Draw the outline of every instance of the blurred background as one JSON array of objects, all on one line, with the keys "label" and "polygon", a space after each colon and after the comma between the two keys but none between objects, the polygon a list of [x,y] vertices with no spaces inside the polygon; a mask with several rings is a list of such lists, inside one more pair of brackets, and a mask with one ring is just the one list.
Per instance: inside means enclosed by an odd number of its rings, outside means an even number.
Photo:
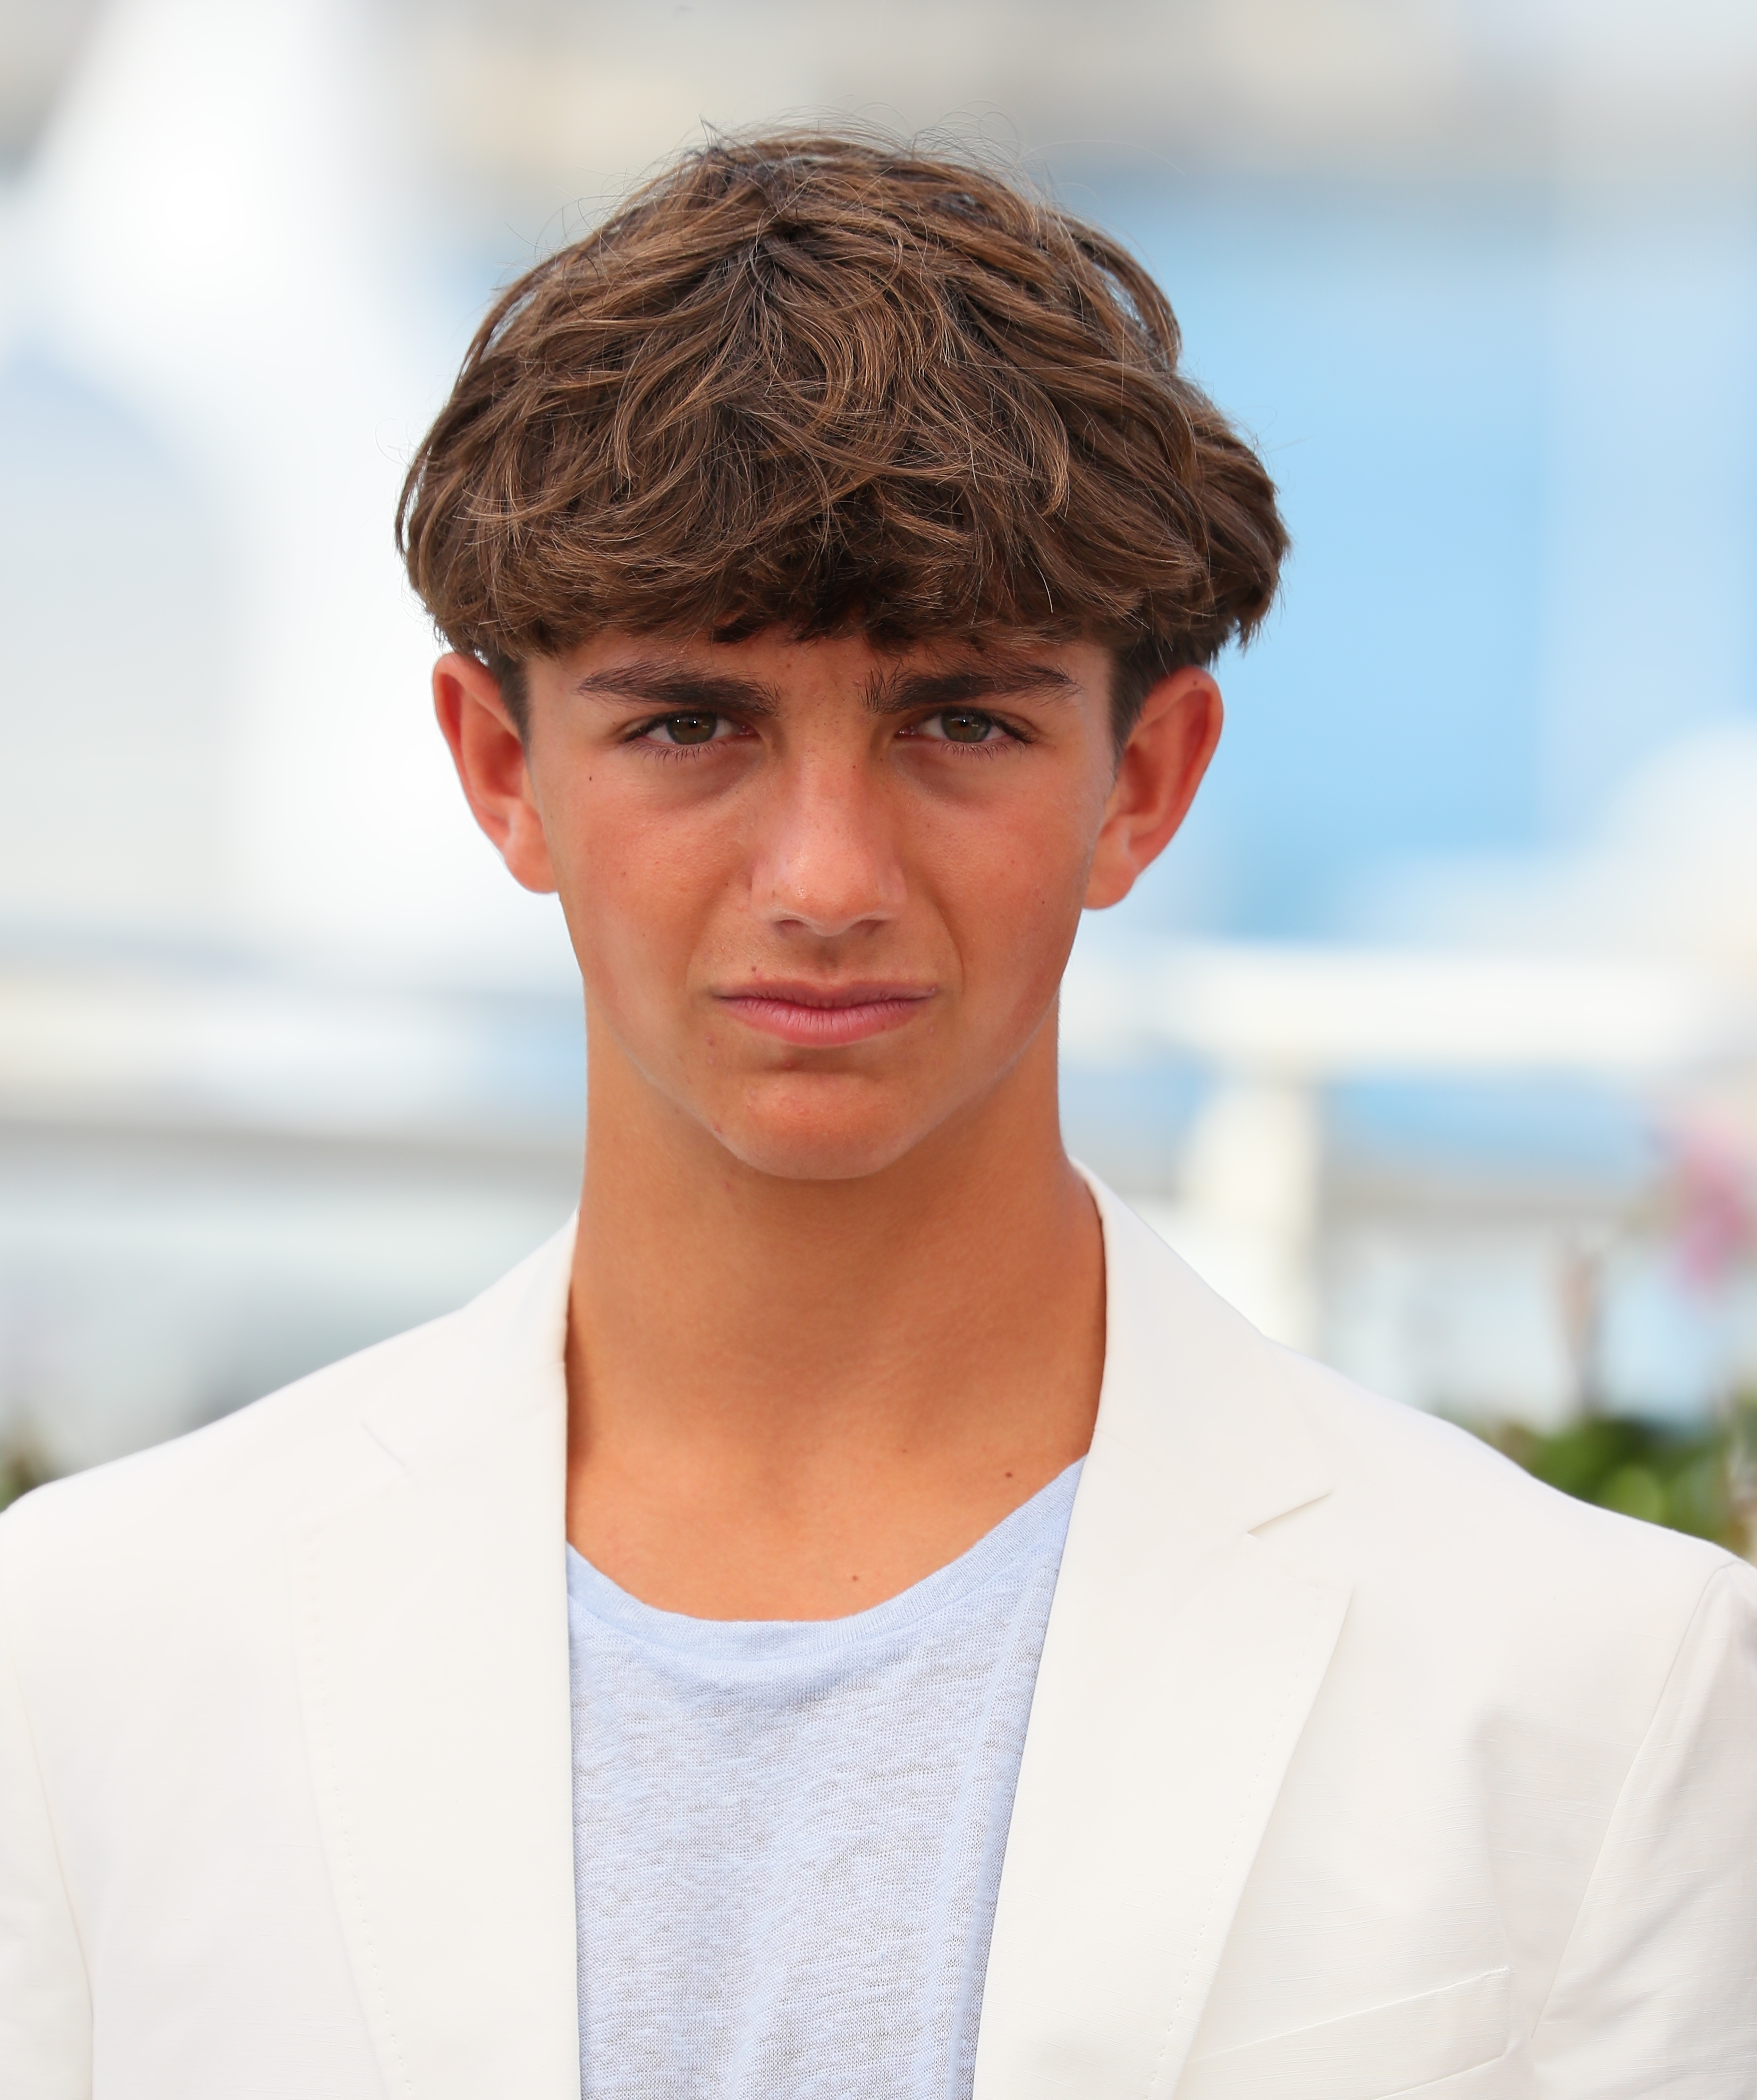
[{"label": "blurred background", "polygon": [[1126,236],[1168,289],[1196,374],[1265,448],[1297,542],[1282,607],[1256,647],[1222,667],[1229,730],[1191,823],[1135,897],[1082,935],[1063,1012],[1070,1142],[1267,1330],[1403,1399],[1468,1422],[1562,1484],[1649,1518],[1749,1541],[1757,1357],[1757,9],[1732,0],[898,0],[855,11],[783,1],[0,0],[0,1494],[206,1420],[324,1360],[461,1302],[548,1233],[571,1207],[582,1129],[582,1048],[571,962],[554,903],[517,891],[466,818],[427,711],[430,635],[401,585],[390,535],[399,479],[491,293],[702,127],[841,115],[982,145]]}]

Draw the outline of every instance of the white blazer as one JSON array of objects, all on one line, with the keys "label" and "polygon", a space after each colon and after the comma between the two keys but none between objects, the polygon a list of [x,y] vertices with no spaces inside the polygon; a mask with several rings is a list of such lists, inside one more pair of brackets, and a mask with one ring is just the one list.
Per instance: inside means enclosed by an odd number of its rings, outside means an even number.
[{"label": "white blazer", "polygon": [[[1049,1623],[1000,1890],[975,2070],[978,2100],[1366,2100],[1395,2094],[1743,2100],[1757,2093],[1757,1577],[1719,1551],[1563,1500],[1455,1429],[1370,1396],[1264,1340],[1101,1189],[1110,1307],[1102,1398]],[[465,1310],[336,1366],[184,1440],[31,1495],[0,1524],[0,2094],[24,2100],[579,2100],[568,1665],[563,1564],[564,1325],[572,1238],[565,1232]]]}]

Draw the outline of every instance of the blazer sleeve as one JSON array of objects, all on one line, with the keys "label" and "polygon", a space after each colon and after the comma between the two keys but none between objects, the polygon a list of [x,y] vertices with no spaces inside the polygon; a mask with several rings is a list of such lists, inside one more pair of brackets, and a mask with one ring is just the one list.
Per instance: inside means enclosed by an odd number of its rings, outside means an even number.
[{"label": "blazer sleeve", "polygon": [[1757,2093],[1757,1573],[1742,1563],[1724,1562],[1706,1584],[1606,1832],[1603,1846],[1532,2043],[1539,2092],[1552,2100],[1750,2100]]},{"label": "blazer sleeve", "polygon": [[15,1668],[6,1596],[0,1591],[0,2093],[6,2100],[88,2100],[91,2091],[91,2011],[87,1975],[65,1884],[28,1714]]}]

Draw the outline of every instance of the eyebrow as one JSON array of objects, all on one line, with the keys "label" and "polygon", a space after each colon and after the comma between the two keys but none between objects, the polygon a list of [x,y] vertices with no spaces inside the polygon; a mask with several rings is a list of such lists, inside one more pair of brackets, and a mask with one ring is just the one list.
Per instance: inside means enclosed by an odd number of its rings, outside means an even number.
[{"label": "eyebrow", "polygon": [[1077,682],[1065,671],[1048,664],[1026,662],[992,667],[971,666],[937,669],[901,670],[877,674],[867,682],[863,697],[867,709],[878,715],[890,715],[967,706],[980,701],[1031,694],[1067,695],[1077,690]]},{"label": "eyebrow", "polygon": [[586,673],[572,685],[576,695],[635,699],[673,712],[724,712],[750,716],[772,716],[779,710],[775,695],[758,681],[653,660],[641,660]]},{"label": "eyebrow", "polygon": [[[1010,664],[894,670],[874,673],[865,683],[862,698],[869,712],[885,717],[972,705],[981,701],[1028,694],[1066,695],[1076,690],[1076,680],[1055,665],[1029,661]],[[774,690],[758,681],[649,659],[587,673],[573,684],[575,694],[641,701],[666,710],[734,712],[747,716],[772,717],[780,710]]]}]

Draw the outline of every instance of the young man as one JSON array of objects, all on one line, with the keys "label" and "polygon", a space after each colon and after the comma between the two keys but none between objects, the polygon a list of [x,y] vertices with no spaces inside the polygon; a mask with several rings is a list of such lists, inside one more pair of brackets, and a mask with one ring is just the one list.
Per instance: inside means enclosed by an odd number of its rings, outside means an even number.
[{"label": "young man", "polygon": [[1284,540],[1262,465],[1186,378],[1163,295],[1112,243],[981,170],[832,138],[706,147],[500,302],[411,474],[401,527],[412,576],[451,643],[434,689],[466,797],[519,881],[560,893],[585,981],[591,1113],[578,1221],[476,1303],[171,1446],[28,1498],[0,1525],[0,2087],[18,2100],[479,2100],[687,2095],[739,2100],[1356,2100],[1403,2093],[1729,2100],[1757,2092],[1757,1580],[1720,1552],[1555,1498],[1463,1435],[1374,1399],[1265,1342],[1062,1152],[1056,1106],[1057,986],[1081,910],[1115,903],[1176,830],[1221,731],[1212,660],[1269,606]]}]

